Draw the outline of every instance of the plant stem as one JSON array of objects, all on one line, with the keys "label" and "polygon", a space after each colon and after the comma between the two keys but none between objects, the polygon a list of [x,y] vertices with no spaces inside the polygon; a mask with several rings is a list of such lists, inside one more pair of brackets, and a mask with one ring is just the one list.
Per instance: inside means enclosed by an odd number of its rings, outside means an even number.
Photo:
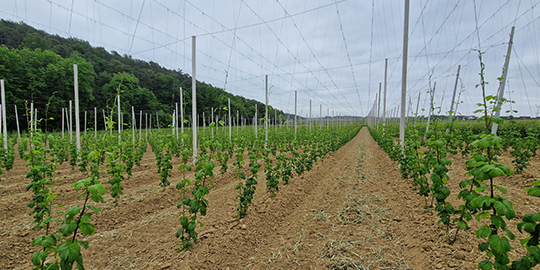
[{"label": "plant stem", "polygon": [[90,193],[87,188],[85,201],[77,222],[77,226],[75,230],[73,235],[72,242],[73,244],[75,241],[75,237],[76,239],[77,232],[79,228],[79,225],[81,221],[82,217],[84,214]]}]

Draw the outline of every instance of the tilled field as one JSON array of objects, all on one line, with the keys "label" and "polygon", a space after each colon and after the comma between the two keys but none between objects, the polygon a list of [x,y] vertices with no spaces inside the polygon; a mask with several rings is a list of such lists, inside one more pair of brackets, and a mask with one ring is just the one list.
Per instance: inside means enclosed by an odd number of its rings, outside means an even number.
[{"label": "tilled field", "polygon": [[[445,228],[439,224],[433,209],[424,210],[424,200],[411,188],[410,181],[401,178],[397,163],[391,161],[370,136],[367,128],[363,128],[356,137],[340,149],[316,164],[312,170],[292,179],[289,185],[281,186],[275,198],[266,192],[264,177],[261,173],[253,204],[246,217],[240,220],[236,218],[237,184],[233,169],[214,178],[215,185],[207,196],[209,206],[207,216],[201,218],[204,227],[198,227],[199,241],[188,252],[178,253],[179,240],[174,235],[180,227],[178,219],[180,212],[176,207],[181,198],[174,186],[181,178],[176,165],[171,180],[172,186],[162,192],[153,155],[149,148],[143,159],[142,165],[134,168],[133,177],[124,182],[124,194],[117,207],[113,207],[113,199],[107,194],[100,215],[94,215],[96,234],[85,238],[91,244],[83,253],[84,263],[87,269],[477,269],[477,264],[486,257],[476,248],[480,242],[473,233],[480,223],[471,220],[472,229],[460,233],[454,245],[446,244]],[[28,169],[22,160],[17,159],[13,170],[3,173],[0,188],[0,269],[32,269],[30,257],[38,249],[30,243],[39,233],[31,231],[33,220],[27,206],[32,194],[24,189],[30,180],[25,177]],[[516,219],[508,223],[518,238],[524,238],[514,227],[524,214],[539,210],[537,198],[528,197],[524,189],[539,176],[539,157],[534,157],[525,173],[501,179],[499,184],[507,188],[506,198],[515,203]],[[58,197],[56,203],[69,207],[83,202],[75,200],[78,193],[69,185],[87,176],[65,164],[59,170]],[[458,183],[465,178],[464,159],[459,155],[450,157],[453,161],[450,171],[451,203],[458,205]],[[510,252],[513,259],[524,252],[517,240],[511,244],[518,249]],[[510,159],[501,159],[512,167]]]}]

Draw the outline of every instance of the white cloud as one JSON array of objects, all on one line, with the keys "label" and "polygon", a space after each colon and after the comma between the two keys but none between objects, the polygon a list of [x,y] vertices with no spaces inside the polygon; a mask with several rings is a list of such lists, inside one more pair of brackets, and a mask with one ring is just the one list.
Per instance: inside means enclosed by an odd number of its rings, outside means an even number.
[{"label": "white cloud", "polygon": [[[68,1],[11,0],[4,3],[0,17],[16,21],[23,21],[39,29],[62,36],[70,35],[87,40],[92,44],[145,60],[151,60],[171,69],[180,69],[191,74],[191,35],[197,35],[197,78],[219,87],[224,87],[226,70],[228,75],[227,90],[251,99],[264,100],[264,75],[269,74],[272,87],[270,99],[272,105],[285,111],[294,112],[294,90],[299,91],[299,111],[309,112],[309,98],[313,100],[315,116],[319,114],[319,104],[323,104],[323,115],[328,107],[340,113],[365,115],[370,110],[384,75],[384,59],[389,58],[388,100],[386,105],[389,110],[400,105],[401,65],[403,30],[403,1],[333,1],[329,0],[309,1],[260,1],[250,0],[234,1],[154,0],[108,1],[102,0]],[[489,94],[495,94],[507,45],[511,25],[516,25],[513,55],[509,69],[509,92],[522,116],[536,114],[536,106],[540,104],[539,87],[540,74],[538,44],[539,15],[538,1],[463,1],[424,1],[411,1],[408,79],[408,92],[415,108],[418,92],[422,95],[420,107],[425,107],[430,73],[432,82],[437,82],[436,102],[446,112],[449,108],[457,66],[462,65],[460,77],[464,90],[459,112],[466,115],[472,114],[482,96],[474,86],[479,82],[478,54],[470,50],[480,47],[484,54]],[[345,49],[344,37],[346,41],[350,62]]]}]

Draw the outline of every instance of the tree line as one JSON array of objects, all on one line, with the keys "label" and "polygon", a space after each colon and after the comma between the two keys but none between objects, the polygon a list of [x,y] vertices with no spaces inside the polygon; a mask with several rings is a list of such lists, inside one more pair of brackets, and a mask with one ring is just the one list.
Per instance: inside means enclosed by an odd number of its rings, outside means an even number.
[{"label": "tree line", "polygon": [[[88,111],[88,119],[93,119],[94,107],[98,108],[98,118],[103,110],[115,115],[115,97],[119,93],[121,97],[121,106],[124,122],[131,123],[131,105],[136,111],[159,116],[161,128],[166,126],[172,122],[171,115],[179,98],[179,87],[183,88],[184,115],[191,115],[191,76],[180,70],[167,69],[152,61],[148,62],[133,58],[127,55],[121,55],[115,51],[108,52],[102,47],[93,47],[86,41],[75,38],[65,38],[38,30],[22,22],[18,23],[6,20],[0,20],[0,79],[4,79],[6,91],[6,111],[8,130],[16,129],[14,105],[18,108],[20,124],[25,127],[28,123],[30,102],[38,111],[38,118],[44,119],[39,126],[46,131],[53,131],[61,129],[62,112],[61,108],[69,108],[69,101],[74,99],[73,65],[77,63],[80,105],[80,112]],[[225,119],[227,100],[231,98],[231,109],[233,116],[238,111],[239,115],[250,118],[255,114],[255,104],[260,118],[264,116],[265,107],[263,103],[228,93],[222,89],[203,82],[197,82],[197,114],[209,116],[213,107],[214,113],[220,115],[219,119]],[[274,116],[274,108],[269,107],[269,116]],[[103,129],[103,121],[98,121],[98,129]],[[283,119],[283,112],[278,110],[277,114]],[[89,121],[88,128],[93,127],[93,120]]]}]

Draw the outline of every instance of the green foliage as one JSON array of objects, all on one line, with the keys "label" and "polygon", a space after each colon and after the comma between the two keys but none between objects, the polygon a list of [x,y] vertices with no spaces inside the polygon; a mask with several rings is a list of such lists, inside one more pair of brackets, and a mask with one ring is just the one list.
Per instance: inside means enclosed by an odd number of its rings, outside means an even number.
[{"label": "green foliage", "polygon": [[[213,155],[216,148],[216,143],[212,140],[208,140],[203,142],[201,146],[202,150],[195,164],[195,178],[193,182],[183,178],[175,187],[180,190],[180,194],[184,196],[176,208],[182,208],[183,215],[178,218],[182,227],[176,232],[176,237],[181,239],[180,247],[180,251],[186,251],[193,243],[197,243],[197,239],[198,235],[196,231],[197,224],[203,225],[197,219],[199,213],[203,216],[207,215],[208,201],[204,198],[209,192],[208,184],[211,187],[215,186],[211,180],[214,176],[215,163],[211,160],[217,157]],[[186,165],[188,152],[190,151],[182,150],[183,160],[183,164],[178,168],[182,171],[192,169]],[[209,153],[202,149],[210,149]],[[192,189],[187,189],[193,183]]]},{"label": "green foliage", "polygon": [[[263,157],[259,153],[259,146],[255,146],[250,149],[249,160],[250,160],[249,165],[250,169],[247,176],[243,171],[237,170],[235,177],[239,179],[241,180],[235,188],[241,192],[236,198],[240,201],[235,205],[237,206],[236,210],[238,214],[238,218],[242,218],[246,216],[249,206],[252,202],[256,187],[258,175],[261,166],[257,161]],[[257,144],[258,140],[254,143]],[[245,180],[245,183],[241,182]]]},{"label": "green foliage", "polygon": [[279,183],[280,173],[278,165],[277,164],[274,168],[273,164],[273,161],[270,155],[271,151],[270,149],[266,149],[262,150],[263,153],[263,157],[265,165],[266,179],[266,183],[267,191],[271,193],[273,197],[274,196],[275,196],[279,189],[278,185]]},{"label": "green foliage", "polygon": [[15,157],[15,153],[14,146],[17,141],[16,137],[10,140],[8,139],[7,149],[3,147],[0,148],[0,176],[3,173],[1,168],[3,168],[7,170],[11,170],[13,166]]},{"label": "green foliage", "polygon": [[120,155],[122,154],[118,153],[122,150],[123,143],[111,145],[107,148],[106,157],[107,155],[107,168],[108,166],[107,172],[111,175],[108,182],[111,186],[110,189],[111,195],[115,200],[114,204],[116,205],[118,204],[118,200],[123,193],[122,191],[123,189],[122,182],[125,178],[124,175],[124,171],[127,167],[121,162]]},{"label": "green foliage", "polygon": [[[166,69],[153,62],[145,62],[127,55],[121,55],[114,51],[108,52],[103,47],[93,47],[86,41],[74,38],[64,38],[37,30],[23,23],[0,20],[0,39],[3,45],[0,46],[0,74],[4,75],[7,91],[6,102],[24,109],[24,101],[33,100],[39,111],[46,112],[44,131],[59,130],[61,126],[61,108],[66,108],[69,100],[73,100],[73,78],[73,66],[74,62],[78,65],[79,91],[80,99],[85,101],[81,109],[91,112],[89,117],[93,117],[93,107],[109,108],[113,106],[116,89],[120,87],[122,99],[122,110],[125,114],[123,119],[128,119],[131,105],[141,110],[158,112],[161,123],[170,123],[171,117],[169,113],[178,101],[178,88],[183,87],[184,106],[186,115],[191,115],[191,77],[182,71]],[[264,104],[228,93],[224,90],[202,82],[197,82],[197,107],[209,116],[211,108],[220,108],[218,113],[222,114],[226,111],[222,109],[227,103],[227,99],[231,98],[231,112],[238,111],[241,116],[254,115],[254,105],[258,103],[259,115],[263,115]],[[15,129],[15,114],[8,114],[8,129]],[[45,108],[37,104],[46,104],[51,96],[50,105]],[[275,108],[269,108],[269,114],[274,115]],[[278,116],[283,118],[283,112],[278,110]],[[23,118],[23,126],[27,125]]]},{"label": "green foliage", "polygon": [[174,145],[173,136],[170,134],[156,142],[152,143],[157,162],[158,172],[160,175],[160,186],[164,189],[161,191],[165,191],[165,188],[170,185],[169,178],[171,176],[171,172],[173,168],[171,161],[173,156],[171,145]]}]

